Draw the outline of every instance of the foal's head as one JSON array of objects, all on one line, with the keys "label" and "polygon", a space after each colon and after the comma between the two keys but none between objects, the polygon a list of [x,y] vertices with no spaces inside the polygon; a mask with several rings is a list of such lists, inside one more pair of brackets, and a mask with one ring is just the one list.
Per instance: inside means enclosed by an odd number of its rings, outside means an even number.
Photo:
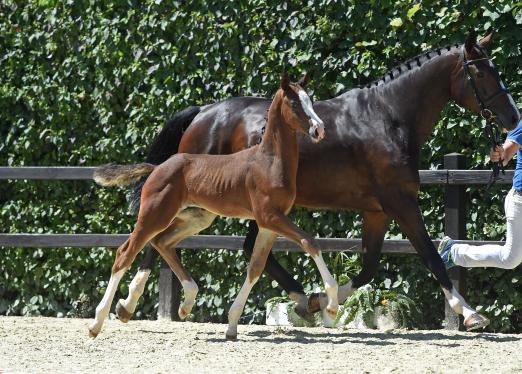
[{"label": "foal's head", "polygon": [[276,95],[281,95],[281,109],[284,120],[295,130],[310,136],[313,140],[318,142],[324,138],[325,134],[324,123],[314,111],[311,100],[304,89],[309,80],[307,73],[296,83],[292,83],[285,72],[282,76],[280,85],[281,89]]},{"label": "foal's head", "polygon": [[485,118],[494,118],[498,126],[507,130],[515,128],[520,118],[520,113],[507,89],[502,81],[496,68],[486,51],[492,45],[492,33],[477,42],[476,33],[470,33],[460,51],[459,62],[455,71],[451,85],[452,96],[460,105],[479,113]]}]

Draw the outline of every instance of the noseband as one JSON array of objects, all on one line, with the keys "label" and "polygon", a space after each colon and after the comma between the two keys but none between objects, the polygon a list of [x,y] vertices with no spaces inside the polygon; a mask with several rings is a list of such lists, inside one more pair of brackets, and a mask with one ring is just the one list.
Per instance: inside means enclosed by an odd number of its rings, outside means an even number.
[{"label": "noseband", "polygon": [[[501,130],[494,120],[496,117],[490,108],[489,110],[489,104],[495,100],[499,96],[504,94],[508,96],[509,92],[505,86],[501,83],[500,76],[495,66],[483,48],[476,46],[485,57],[471,60],[466,60],[465,53],[465,45],[462,45],[460,55],[461,62],[463,67],[465,76],[470,84],[473,93],[481,109],[480,114],[482,118],[486,120],[485,134],[493,148],[500,145],[500,138]],[[489,61],[491,67],[496,78],[499,83],[500,87],[497,91],[485,99],[482,99],[477,88],[476,82],[470,72],[469,65],[475,64],[480,61]],[[493,172],[486,188],[489,189],[493,183],[497,180],[500,170],[505,173],[502,159],[498,162],[493,163]]]}]

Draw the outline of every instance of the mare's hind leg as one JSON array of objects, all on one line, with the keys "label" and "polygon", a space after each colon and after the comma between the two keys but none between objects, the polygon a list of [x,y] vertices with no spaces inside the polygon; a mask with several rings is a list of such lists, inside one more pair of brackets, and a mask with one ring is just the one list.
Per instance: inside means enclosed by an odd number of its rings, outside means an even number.
[{"label": "mare's hind leg", "polygon": [[[163,232],[156,237],[153,241],[158,242],[155,246],[156,250],[147,248],[146,252],[139,269],[131,283],[129,289],[129,296],[125,299],[120,299],[116,306],[116,312],[119,319],[123,322],[128,322],[134,313],[137,303],[143,293],[145,285],[150,274],[152,265],[159,251],[163,257],[172,256],[166,251],[171,247],[173,251],[177,243],[188,236],[196,234],[201,231],[210,226],[216,216],[200,208],[191,207],[180,211],[169,227]],[[187,288],[183,285],[186,297],[184,301],[187,301],[187,295],[191,295],[195,298],[197,291],[197,286],[191,288],[188,284]],[[179,314],[182,319],[186,317]],[[172,264],[168,264],[172,269]],[[189,313],[191,308],[188,308]]]},{"label": "mare's hind leg", "polygon": [[489,324],[489,320],[485,317],[476,312],[473,308],[468,305],[464,299],[453,286],[442,261],[435,248],[426,230],[420,210],[417,202],[416,195],[412,194],[408,194],[402,191],[397,191],[396,194],[387,195],[383,198],[382,203],[385,210],[390,216],[396,220],[402,230],[407,236],[424,263],[433,274],[441,286],[450,306],[456,313],[464,316],[464,325],[468,330],[472,330],[484,327]]},{"label": "mare's hind leg", "polygon": [[[361,272],[346,284],[339,287],[338,295],[339,303],[344,303],[349,296],[358,288],[370,282],[376,274],[378,267],[383,244],[384,236],[389,227],[390,219],[384,212],[369,212],[367,211],[363,213],[362,244],[363,253],[362,256],[362,267]],[[327,301],[325,294],[314,294],[310,296],[309,311],[314,313],[325,307]]]},{"label": "mare's hind leg", "polygon": [[276,234],[271,231],[261,228],[258,232],[250,261],[248,267],[246,279],[228,313],[228,319],[229,323],[226,334],[226,339],[231,340],[235,340],[237,337],[237,326],[249,294],[252,288],[259,278],[262,273],[266,263],[266,259],[276,238]]},{"label": "mare's hind leg", "polygon": [[[291,300],[293,300],[296,304],[294,309],[297,314],[303,318],[309,320],[313,319],[313,314],[308,312],[308,299],[301,284],[295,280],[293,278],[279,263],[270,250],[266,263],[264,271],[268,273],[288,294]],[[248,260],[252,255],[254,246],[259,230],[256,221],[250,221],[248,232],[243,245],[244,252]]]},{"label": "mare's hind leg", "polygon": [[102,300],[96,309],[95,319],[89,327],[89,333],[92,337],[96,337],[101,330],[104,320],[107,318],[118,284],[126,270],[130,267],[136,256],[143,248],[148,241],[169,226],[172,220],[175,216],[179,208],[181,199],[181,195],[169,194],[162,192],[156,193],[152,192],[144,198],[142,197],[142,201],[137,221],[133,231],[128,239],[117,250],[108,286]]},{"label": "mare's hind leg", "polygon": [[193,235],[210,226],[216,216],[215,214],[199,208],[189,208],[180,212],[174,223],[165,230],[152,239],[151,243],[157,250],[165,260],[181,282],[184,292],[184,300],[179,308],[178,313],[181,320],[185,319],[190,313],[194,304],[198,291],[198,287],[191,275],[183,266],[175,250],[176,245],[182,240],[188,236]]}]

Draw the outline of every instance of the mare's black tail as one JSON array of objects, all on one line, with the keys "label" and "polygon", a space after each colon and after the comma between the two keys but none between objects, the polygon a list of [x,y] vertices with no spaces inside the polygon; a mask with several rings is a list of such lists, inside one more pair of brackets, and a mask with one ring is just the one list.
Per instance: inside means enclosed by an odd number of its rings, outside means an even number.
[{"label": "mare's black tail", "polygon": [[[177,152],[183,134],[195,117],[202,109],[198,106],[191,106],[175,114],[173,118],[169,120],[165,126],[156,137],[150,146],[146,162],[152,164],[157,165],[165,161]],[[141,191],[147,177],[142,177],[133,187],[129,197],[130,210],[136,214],[139,210]]]}]

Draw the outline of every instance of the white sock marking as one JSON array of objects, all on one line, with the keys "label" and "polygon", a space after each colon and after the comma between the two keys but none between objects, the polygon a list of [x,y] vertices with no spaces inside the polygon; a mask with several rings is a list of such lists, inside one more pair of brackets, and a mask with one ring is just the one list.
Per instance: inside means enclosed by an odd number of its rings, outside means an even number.
[{"label": "white sock marking", "polygon": [[134,313],[137,303],[144,291],[145,286],[151,271],[150,269],[146,270],[139,270],[136,274],[131,283],[129,287],[129,294],[126,300],[120,300],[120,304],[130,313]]},{"label": "white sock marking", "polygon": [[250,292],[255,283],[257,282],[258,278],[254,278],[252,282],[249,281],[249,277],[248,273],[246,279],[228,313],[228,322],[227,335],[232,336],[237,335],[237,328],[239,319],[242,313]]},{"label": "white sock marking", "polygon": [[316,264],[323,280],[325,286],[325,290],[328,297],[328,303],[327,308],[333,310],[337,310],[338,306],[338,287],[337,283],[329,271],[323,259],[320,250],[317,255],[312,257]]},{"label": "white sock marking", "polygon": [[91,324],[89,328],[92,332],[96,334],[100,332],[104,321],[107,317],[109,313],[111,305],[119,283],[125,272],[125,270],[120,270],[120,271],[111,275],[108,286],[104,295],[100,303],[96,309],[95,320]]},{"label": "white sock marking", "polygon": [[477,312],[469,306],[464,299],[453,286],[451,293],[444,288],[442,288],[446,298],[450,306],[455,312],[455,313],[463,315],[465,319]]}]

